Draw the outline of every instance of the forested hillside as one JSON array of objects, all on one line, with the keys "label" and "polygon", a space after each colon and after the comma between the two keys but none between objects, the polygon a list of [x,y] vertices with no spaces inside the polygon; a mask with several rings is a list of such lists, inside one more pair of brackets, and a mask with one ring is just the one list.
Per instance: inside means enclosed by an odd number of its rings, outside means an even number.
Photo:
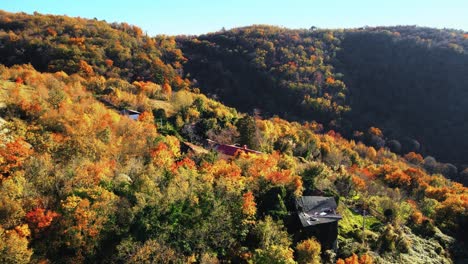
[{"label": "forested hillside", "polygon": [[346,33],[337,57],[337,68],[344,73],[344,80],[350,91],[351,122],[356,129],[363,129],[371,124],[383,129],[389,138],[402,140],[406,137],[418,140],[422,147],[421,151],[427,155],[432,155],[439,159],[461,165],[468,163],[468,142],[462,138],[468,134],[468,127],[464,122],[468,108],[468,35],[455,31],[410,27],[398,27],[394,28],[378,28]]},{"label": "forested hillside", "polygon": [[[178,39],[185,56],[189,59],[185,68],[199,84],[203,91],[218,96],[223,102],[249,112],[258,107],[265,116],[278,115],[291,120],[316,120],[331,128],[338,129],[351,139],[354,131],[365,131],[372,126],[381,127],[392,151],[403,154],[416,150],[425,155],[432,155],[445,162],[456,163],[460,172],[466,167],[468,142],[462,138],[467,135],[468,127],[463,121],[468,109],[467,99],[468,67],[468,35],[460,31],[412,27],[368,28],[349,30],[324,30],[313,28],[309,30],[292,30],[268,26],[253,26],[214,33],[192,38],[182,37]],[[378,147],[385,145],[385,141],[371,143]]]},{"label": "forested hillside", "polygon": [[1,31],[0,40],[0,63],[9,66],[16,64],[31,63],[38,71],[63,71],[67,73],[83,72],[89,75],[95,74],[111,78],[121,78],[128,81],[151,81],[161,85],[166,84],[178,89],[186,87],[187,83],[182,80],[177,73],[181,71],[181,64],[185,59],[176,45],[174,37],[162,37],[151,38],[143,34],[140,28],[126,24],[109,24],[102,21],[71,18],[64,16],[30,16],[23,14],[10,14],[0,11],[0,27]]},{"label": "forested hillside", "polygon": [[[208,90],[226,74],[221,63],[219,75],[213,73],[213,84],[194,76],[195,65],[208,59],[183,54],[172,37],[147,37],[135,26],[60,16],[13,14],[2,12],[0,16],[0,150],[0,263],[351,263],[463,263],[467,261],[466,241],[468,189],[432,170],[422,156],[414,152],[399,156],[387,148],[369,146],[357,140],[350,140],[314,121],[293,122],[277,117],[268,118],[244,114],[204,95],[203,90],[222,97],[221,90]],[[312,69],[293,72],[290,68],[280,70],[274,75],[251,66],[246,80],[232,70],[227,92],[235,94],[236,85],[264,80],[262,91],[252,92],[258,100],[245,97],[242,110],[272,107],[278,102],[288,118],[301,120],[308,117],[300,111],[313,111],[317,120],[334,120],[334,127],[344,126],[349,107],[344,77],[322,59],[333,61],[335,56],[323,50],[334,50],[339,41],[333,37],[314,52],[318,61],[304,55],[301,60]],[[294,199],[303,195],[318,195],[334,197],[343,218],[338,225],[337,250],[332,250],[323,240],[326,234],[303,238],[301,228],[294,220],[297,215]],[[262,153],[239,153],[227,159],[205,144],[207,138],[221,143],[246,145]],[[381,142],[384,137],[380,128],[372,127],[356,137],[370,143]],[[184,38],[185,44],[210,51],[212,43]],[[139,117],[132,121],[122,110],[139,110]],[[272,88],[284,90],[284,101],[277,97]],[[116,43],[120,45],[118,53],[109,52]],[[295,94],[286,92],[292,87],[300,87]],[[312,68],[320,69],[324,75],[313,74]],[[297,106],[299,96],[305,99]],[[363,209],[369,212],[363,220]]]},{"label": "forested hillside", "polygon": [[315,120],[326,123],[340,121],[343,114],[350,110],[346,103],[347,90],[341,79],[343,74],[338,74],[330,63],[334,58],[341,39],[333,37],[333,32],[325,32],[299,31],[267,26],[254,26],[205,35],[194,38],[188,38],[180,37],[178,40],[184,53],[190,58],[184,67],[207,93],[219,96],[222,101],[246,111],[250,111],[254,108],[260,108],[267,115],[278,114],[289,119],[304,120]]}]

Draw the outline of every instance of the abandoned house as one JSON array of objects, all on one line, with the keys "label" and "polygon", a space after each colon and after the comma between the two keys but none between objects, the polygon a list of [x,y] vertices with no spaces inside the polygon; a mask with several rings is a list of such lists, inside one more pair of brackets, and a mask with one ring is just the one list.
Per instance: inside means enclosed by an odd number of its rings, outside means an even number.
[{"label": "abandoned house", "polygon": [[104,98],[100,97],[97,99],[102,102],[107,108],[112,109],[116,111],[118,111],[119,114],[126,116],[133,120],[138,120],[139,117],[141,113],[135,110],[128,109],[119,107],[114,104],[110,101]]},{"label": "abandoned house", "polygon": [[131,119],[134,120],[138,120],[139,117],[141,113],[135,110],[128,109],[124,109],[119,111],[119,113],[122,115],[127,116]]},{"label": "abandoned house", "polygon": [[298,241],[312,237],[312,236],[317,238],[325,249],[334,249],[336,246],[336,242],[338,235],[338,221],[343,218],[337,212],[337,205],[335,200],[333,197],[313,196],[303,196],[295,199],[296,213],[297,211],[296,220],[296,224],[297,228],[295,237]]}]

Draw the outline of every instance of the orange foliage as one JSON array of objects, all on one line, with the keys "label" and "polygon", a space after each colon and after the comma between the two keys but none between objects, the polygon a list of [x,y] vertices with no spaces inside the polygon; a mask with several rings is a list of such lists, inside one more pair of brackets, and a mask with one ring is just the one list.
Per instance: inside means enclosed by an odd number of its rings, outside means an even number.
[{"label": "orange foliage", "polygon": [[59,216],[59,214],[53,211],[44,209],[42,208],[36,208],[26,214],[26,219],[29,223],[31,227],[36,233],[43,229],[48,227],[52,224],[53,220]]},{"label": "orange foliage", "polygon": [[47,33],[50,35],[54,37],[57,36],[57,32],[53,29],[49,27],[48,29],[47,27]]},{"label": "orange foliage", "polygon": [[174,153],[167,147],[169,146],[162,142],[160,142],[155,148],[150,151],[150,154],[153,159],[153,162],[158,165],[163,167],[170,168],[174,160]]},{"label": "orange foliage", "polygon": [[295,177],[294,181],[294,185],[296,192],[295,190],[295,194],[299,196],[302,195],[303,187],[303,185],[302,178],[298,177]]},{"label": "orange foliage", "polygon": [[362,168],[359,172],[363,175],[369,179],[375,179],[377,175],[369,170],[370,169],[364,168]]},{"label": "orange foliage", "polygon": [[136,26],[132,26],[132,28],[134,32],[136,37],[141,37],[143,33],[141,28],[140,28]]},{"label": "orange foliage", "polygon": [[384,136],[383,135],[382,131],[378,128],[374,127],[370,127],[368,130],[368,132],[370,135],[374,135],[380,137]]},{"label": "orange foliage", "polygon": [[21,99],[18,103],[18,105],[23,111],[27,113],[28,116],[38,116],[42,110],[42,106],[37,102],[32,101],[32,102],[27,100]]},{"label": "orange foliage", "polygon": [[174,170],[178,169],[179,168],[183,167],[191,169],[196,169],[196,165],[194,161],[187,157],[182,160],[175,163],[174,166]]},{"label": "orange foliage", "polygon": [[468,195],[464,194],[460,195],[452,194],[447,197],[447,199],[440,203],[436,208],[436,222],[442,227],[446,230],[451,230],[449,231],[454,232],[465,231],[459,228],[464,228],[463,221],[459,221],[465,217],[468,210]]},{"label": "orange foliage", "polygon": [[415,164],[421,164],[423,160],[423,157],[421,155],[414,152],[409,152],[403,157],[409,162]]},{"label": "orange foliage", "polygon": [[359,259],[357,255],[353,253],[353,255],[345,259],[344,262],[346,264],[359,264]]},{"label": "orange foliage", "polygon": [[421,212],[417,211],[413,213],[412,212],[411,219],[414,224],[420,225],[423,222],[424,218],[423,214]]},{"label": "orange foliage", "polygon": [[247,215],[252,216],[256,214],[256,202],[255,204],[253,193],[250,191],[243,195],[243,203],[242,207],[243,213]]},{"label": "orange foliage", "polygon": [[29,228],[27,224],[21,224],[23,225],[16,226],[14,229],[19,236],[22,237],[29,237],[31,233]]},{"label": "orange foliage", "polygon": [[25,159],[29,157],[33,152],[28,143],[21,138],[17,138],[17,139],[11,142],[6,143],[4,146],[0,146],[0,174],[4,176],[8,176],[11,170],[21,167]]},{"label": "orange foliage", "polygon": [[176,85],[176,87],[184,87],[182,86],[186,85],[186,81],[183,80],[180,76],[176,76],[174,80],[174,82]]},{"label": "orange foliage", "polygon": [[93,251],[99,238],[101,231],[105,228],[109,218],[116,209],[117,196],[111,192],[99,187],[93,187],[93,189],[81,189],[89,198],[82,198],[74,195],[67,197],[67,199],[61,203],[61,208],[63,212],[61,219],[60,226],[65,228],[62,236],[68,246],[78,249],[78,254],[88,254]]},{"label": "orange foliage", "polygon": [[70,44],[79,45],[79,46],[84,45],[85,39],[84,37],[71,37],[69,40],[69,42]]},{"label": "orange foliage", "polygon": [[413,212],[410,216],[411,222],[416,225],[418,225],[422,224],[423,221],[427,219],[418,209],[418,206],[415,200],[410,199],[406,201],[411,207],[413,211]]},{"label": "orange foliage", "polygon": [[65,141],[65,138],[63,134],[61,133],[51,133],[51,137],[54,142],[57,143],[61,144],[62,143]]},{"label": "orange foliage", "polygon": [[342,138],[340,133],[333,131],[335,130],[331,130],[327,132],[327,136],[328,135],[335,139],[336,141],[336,139],[340,139]]},{"label": "orange foliage", "polygon": [[355,174],[359,176],[364,177],[364,179],[372,180],[376,179],[377,175],[367,168],[360,168],[356,165],[351,166],[348,170],[351,174]]},{"label": "orange foliage", "polygon": [[293,61],[289,61],[291,62],[288,62],[288,65],[292,68],[296,68],[297,67],[297,63]]},{"label": "orange foliage", "polygon": [[278,153],[274,153],[270,155],[251,155],[244,153],[240,153],[240,157],[244,158],[250,161],[251,161],[251,165],[248,170],[250,176],[256,178],[267,175],[273,171],[277,165],[280,157]]},{"label": "orange foliage", "polygon": [[398,168],[397,167],[386,164],[377,169],[376,172],[380,177],[384,177],[388,174],[390,174],[398,170]]},{"label": "orange foliage", "polygon": [[262,154],[254,155],[246,153],[241,152],[239,155],[239,161],[245,165],[247,165],[246,176],[249,176],[251,180],[256,180],[262,177],[267,180],[274,184],[282,185],[286,185],[292,189],[294,189],[295,194],[299,196],[302,191],[302,182],[300,177],[294,174],[291,170],[287,169],[281,169],[278,167],[278,163],[281,157],[281,155],[277,152],[268,155],[266,154]]},{"label": "orange foliage", "polygon": [[363,256],[362,254],[359,260],[359,264],[372,264],[373,262],[373,260],[371,256],[367,254],[363,254]]},{"label": "orange foliage", "polygon": [[353,165],[347,169],[349,173],[354,173],[359,170],[359,167],[355,164]]},{"label": "orange foliage", "polygon": [[418,206],[415,200],[409,199],[408,198],[407,202],[411,207],[414,211],[416,208],[417,210]]},{"label": "orange foliage", "polygon": [[92,75],[94,74],[94,70],[93,69],[86,61],[82,60],[79,61],[79,65],[80,71],[81,71],[86,74],[88,75]]},{"label": "orange foliage", "polygon": [[395,171],[395,172],[388,174],[385,177],[385,181],[394,186],[399,187],[409,186],[411,183],[411,177],[405,173],[400,171]]},{"label": "orange foliage", "polygon": [[292,172],[289,170],[283,170],[279,171],[274,171],[268,174],[265,178],[275,184],[287,184],[291,182],[292,182]]},{"label": "orange foliage", "polygon": [[163,93],[166,95],[170,95],[172,94],[172,90],[171,86],[167,83],[164,83],[162,89]]},{"label": "orange foliage", "polygon": [[461,195],[449,195],[446,200],[442,202],[439,206],[440,207],[452,207],[456,211],[463,212],[467,210],[468,210],[468,196],[467,194],[463,194]]},{"label": "orange foliage", "polygon": [[415,168],[409,168],[405,170],[403,172],[411,177],[412,184],[417,186],[420,188],[425,189],[430,186],[429,185],[430,176],[429,176],[419,169]]},{"label": "orange foliage", "polygon": [[15,83],[18,85],[20,85],[24,84],[24,80],[20,77],[18,77],[15,79]]},{"label": "orange foliage", "polygon": [[449,188],[445,186],[443,187],[436,187],[430,186],[425,190],[425,194],[428,198],[432,198],[435,199],[439,201],[444,201],[447,197],[450,192],[450,190]]},{"label": "orange foliage", "polygon": [[333,77],[329,77],[326,79],[326,83],[330,85],[334,84],[335,80]]},{"label": "orange foliage", "polygon": [[5,23],[11,23],[12,21],[12,19],[8,17],[6,17],[6,16],[2,18],[2,22]]},{"label": "orange foliage", "polygon": [[105,62],[106,66],[108,67],[112,67],[114,62],[112,62],[114,61],[110,59],[106,59]]},{"label": "orange foliage", "polygon": [[11,30],[8,34],[9,36],[9,40],[13,42],[17,41],[21,38],[17,35],[12,31]]},{"label": "orange foliage", "polygon": [[113,175],[114,170],[116,165],[115,161],[102,160],[97,162],[86,162],[76,169],[76,176],[67,183],[73,186],[91,186],[95,185],[104,180],[109,180]]},{"label": "orange foliage", "polygon": [[373,260],[371,256],[367,254],[363,254],[360,258],[355,254],[353,252],[353,255],[349,257],[344,260],[340,258],[340,259],[337,260],[336,264],[372,264],[373,262]]},{"label": "orange foliage", "polygon": [[367,186],[364,180],[357,176],[353,175],[352,178],[352,180],[354,184],[358,190],[364,190],[368,187]]},{"label": "orange foliage", "polygon": [[154,117],[152,113],[153,112],[145,111],[139,115],[138,120],[139,121],[148,123],[153,124],[154,120]]}]

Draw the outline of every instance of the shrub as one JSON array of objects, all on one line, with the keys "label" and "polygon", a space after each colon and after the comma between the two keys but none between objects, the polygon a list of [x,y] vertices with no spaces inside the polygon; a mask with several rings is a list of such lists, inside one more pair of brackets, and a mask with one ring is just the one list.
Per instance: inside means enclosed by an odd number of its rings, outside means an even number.
[{"label": "shrub", "polygon": [[314,238],[310,238],[310,239],[299,242],[296,247],[297,262],[301,264],[304,263],[316,264],[321,263],[320,259],[321,247],[320,243]]},{"label": "shrub", "polygon": [[394,230],[393,226],[389,225],[387,225],[382,234],[380,238],[380,251],[385,252],[391,252],[395,250],[396,248],[395,242],[397,237],[398,237]]},{"label": "shrub", "polygon": [[398,240],[396,245],[399,252],[406,253],[408,253],[410,248],[411,248],[411,244],[412,244],[410,239],[405,236],[401,236]]}]

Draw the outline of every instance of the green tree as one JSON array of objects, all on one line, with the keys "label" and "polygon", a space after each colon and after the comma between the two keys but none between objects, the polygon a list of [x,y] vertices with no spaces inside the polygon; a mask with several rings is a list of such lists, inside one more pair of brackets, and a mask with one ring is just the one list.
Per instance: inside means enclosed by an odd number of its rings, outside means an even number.
[{"label": "green tree", "polygon": [[239,138],[239,144],[243,145],[247,145],[247,147],[254,149],[258,149],[259,145],[259,143],[256,123],[254,118],[251,116],[246,115],[242,118],[238,120],[237,124],[238,131],[240,135]]}]

